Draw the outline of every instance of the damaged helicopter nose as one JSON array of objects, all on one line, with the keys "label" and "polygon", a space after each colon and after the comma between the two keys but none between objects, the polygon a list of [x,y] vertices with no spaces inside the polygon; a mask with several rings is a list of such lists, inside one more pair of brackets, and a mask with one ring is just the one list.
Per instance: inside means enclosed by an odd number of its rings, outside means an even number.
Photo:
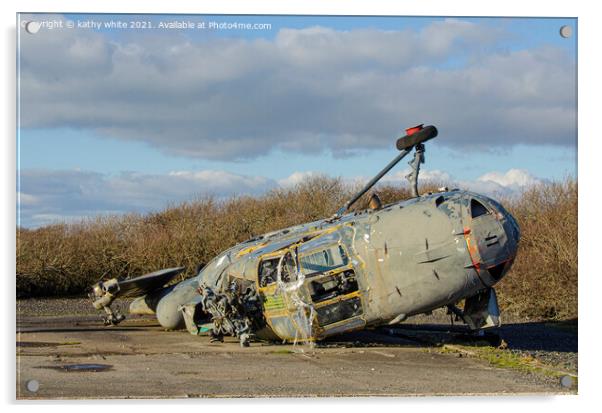
[{"label": "damaged helicopter nose", "polygon": [[465,237],[472,262],[481,279],[486,286],[490,287],[499,282],[511,267],[517,252],[520,235],[519,227],[513,216],[509,213],[498,203],[489,198],[479,195],[473,194],[470,200],[468,224],[464,229]]}]

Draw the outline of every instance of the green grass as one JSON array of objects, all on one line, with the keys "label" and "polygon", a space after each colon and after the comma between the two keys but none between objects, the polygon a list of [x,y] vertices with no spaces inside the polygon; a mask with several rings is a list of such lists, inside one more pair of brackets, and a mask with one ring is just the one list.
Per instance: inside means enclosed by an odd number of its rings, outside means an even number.
[{"label": "green grass", "polygon": [[271,354],[294,354],[295,352],[289,349],[278,349],[270,351]]},{"label": "green grass", "polygon": [[551,365],[545,364],[531,356],[518,354],[505,349],[501,349],[489,346],[477,346],[455,345],[443,345],[439,351],[443,353],[461,353],[471,357],[475,357],[487,361],[491,366],[519,371],[526,373],[532,373],[560,379],[563,376],[568,375],[572,377],[574,381],[574,385],[576,388],[578,376],[575,372],[568,372]]}]

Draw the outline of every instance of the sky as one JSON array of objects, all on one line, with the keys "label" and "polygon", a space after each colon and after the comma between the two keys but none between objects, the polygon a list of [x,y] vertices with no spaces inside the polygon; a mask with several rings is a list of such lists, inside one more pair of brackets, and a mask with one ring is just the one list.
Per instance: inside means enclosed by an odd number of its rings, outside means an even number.
[{"label": "sky", "polygon": [[[21,15],[18,37],[17,225],[31,228],[98,215],[156,211],[173,204],[203,196],[258,195],[277,187],[290,187],[313,175],[325,175],[351,181],[369,179],[396,155],[395,142],[407,127],[422,123],[436,125],[440,135],[426,145],[426,162],[420,177],[442,181],[490,195],[518,193],[531,185],[576,176],[577,155],[576,100],[577,20],[566,18],[470,18],[412,17],[137,15]],[[387,182],[402,183],[409,169],[406,159],[387,176]],[[567,38],[560,36],[560,26],[569,26],[573,34]]]}]

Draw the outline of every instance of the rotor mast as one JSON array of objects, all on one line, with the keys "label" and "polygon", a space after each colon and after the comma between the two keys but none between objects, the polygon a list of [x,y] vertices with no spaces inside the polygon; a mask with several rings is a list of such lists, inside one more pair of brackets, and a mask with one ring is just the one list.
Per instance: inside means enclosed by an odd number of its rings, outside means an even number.
[{"label": "rotor mast", "polygon": [[412,184],[412,188],[413,196],[418,196],[417,185],[417,181],[420,163],[424,163],[424,147],[423,143],[437,136],[438,132],[434,126],[430,125],[425,127],[422,124],[406,129],[406,134],[397,140],[396,146],[400,153],[359,191],[338,210],[333,218],[338,218],[346,212],[387,173],[409,153],[416,148],[416,153],[414,159],[410,164],[413,170],[408,177]]}]

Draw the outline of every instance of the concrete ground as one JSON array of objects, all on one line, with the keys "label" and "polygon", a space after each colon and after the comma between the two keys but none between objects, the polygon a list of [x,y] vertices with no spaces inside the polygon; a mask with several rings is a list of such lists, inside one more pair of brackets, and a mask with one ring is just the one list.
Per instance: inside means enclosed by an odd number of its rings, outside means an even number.
[{"label": "concrete ground", "polygon": [[[558,337],[541,341],[566,342],[568,347],[550,349],[551,353],[570,354],[569,361],[563,356],[564,365],[554,358],[540,361],[536,353],[549,354],[537,344],[537,337],[532,338],[533,345],[512,339],[522,348],[499,350],[489,345],[485,358],[479,353],[482,343],[466,341],[465,335],[444,324],[418,324],[347,334],[313,346],[254,343],[248,348],[241,348],[236,340],[231,338],[222,343],[210,343],[207,336],[193,336],[184,331],[166,332],[150,317],[129,318],[117,327],[104,327],[98,316],[79,309],[79,302],[62,302],[60,312],[49,303],[42,311],[28,300],[17,302],[17,365],[16,386],[18,399],[244,397],[371,396],[504,394],[556,394],[576,392],[576,385],[567,388],[560,385],[560,377],[566,373],[576,377],[576,329],[548,327]],[[525,328],[533,334],[534,329],[523,323],[506,333],[509,337]],[[509,357],[518,363],[496,363],[496,357]],[[26,384],[32,380],[40,386],[29,391]],[[534,356],[522,354],[532,346]]]}]

